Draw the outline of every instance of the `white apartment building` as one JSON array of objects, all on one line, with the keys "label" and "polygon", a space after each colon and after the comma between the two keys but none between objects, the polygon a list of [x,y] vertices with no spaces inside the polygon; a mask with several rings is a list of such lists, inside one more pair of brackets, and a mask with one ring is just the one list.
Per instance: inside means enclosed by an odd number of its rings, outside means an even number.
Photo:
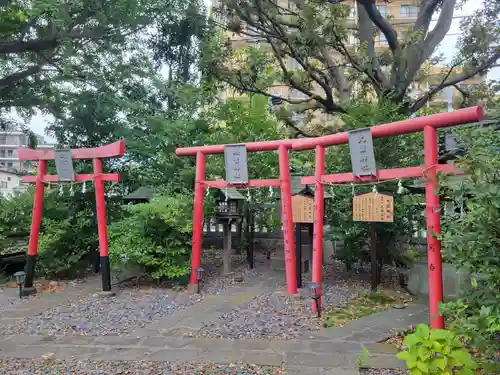
[{"label": "white apartment building", "polygon": [[17,192],[21,192],[27,188],[27,184],[21,184],[21,175],[17,172],[13,170],[0,169],[0,197],[7,198],[13,195]]},{"label": "white apartment building", "polygon": [[[17,148],[29,145],[28,144],[28,136],[22,131],[15,129],[7,129],[4,131],[0,131],[0,169],[14,170],[20,172],[27,171],[31,166],[30,162],[18,161]],[[54,148],[54,145],[46,142],[44,137],[40,135],[36,135],[37,139],[37,148],[43,149],[44,148]]]}]

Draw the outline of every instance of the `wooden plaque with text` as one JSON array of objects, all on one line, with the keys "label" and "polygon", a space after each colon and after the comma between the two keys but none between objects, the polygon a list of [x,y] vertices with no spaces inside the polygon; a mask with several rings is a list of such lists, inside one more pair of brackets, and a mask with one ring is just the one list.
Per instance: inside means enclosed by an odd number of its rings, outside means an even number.
[{"label": "wooden plaque with text", "polygon": [[307,196],[299,195],[292,196],[292,205],[293,223],[313,223],[314,219],[313,220],[314,212],[314,198]]},{"label": "wooden plaque with text", "polygon": [[359,195],[353,198],[353,221],[374,222],[393,222],[394,208],[393,197],[389,195],[371,192]]}]

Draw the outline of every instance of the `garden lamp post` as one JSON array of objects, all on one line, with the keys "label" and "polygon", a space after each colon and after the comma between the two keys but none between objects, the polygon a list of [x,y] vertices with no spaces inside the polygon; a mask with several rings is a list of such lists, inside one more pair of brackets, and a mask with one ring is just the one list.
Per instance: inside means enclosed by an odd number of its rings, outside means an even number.
[{"label": "garden lamp post", "polygon": [[319,304],[319,300],[321,296],[319,290],[320,285],[317,283],[314,282],[310,283],[308,287],[311,298],[315,301],[316,306],[316,310],[319,318],[321,317],[321,308]]},{"label": "garden lamp post", "polygon": [[204,269],[200,267],[198,268],[196,268],[196,278],[198,282],[197,291],[198,295],[200,292],[200,285],[203,275]]},{"label": "garden lamp post", "polygon": [[19,296],[21,300],[23,295],[22,290],[25,279],[25,275],[26,275],[24,271],[19,271],[15,273],[14,272],[15,279],[19,289]]}]

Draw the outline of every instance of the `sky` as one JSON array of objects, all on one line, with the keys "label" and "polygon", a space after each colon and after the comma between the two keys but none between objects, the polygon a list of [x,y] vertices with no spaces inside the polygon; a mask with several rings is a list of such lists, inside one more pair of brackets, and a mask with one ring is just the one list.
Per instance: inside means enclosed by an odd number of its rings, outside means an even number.
[{"label": "sky", "polygon": [[[454,19],[448,35],[445,38],[439,47],[436,53],[442,53],[447,61],[450,61],[456,53],[456,45],[460,31],[460,18]],[[38,114],[33,117],[29,126],[34,132],[45,136],[45,130],[52,119],[51,116],[41,115],[43,114]],[[477,8],[481,6],[481,1],[468,1],[461,10],[455,12],[454,16],[464,16],[471,15]],[[492,79],[500,79],[500,68],[498,67],[490,70],[488,77]],[[207,7],[211,5],[211,0],[204,0]],[[48,141],[53,141],[51,138],[46,136]]]}]

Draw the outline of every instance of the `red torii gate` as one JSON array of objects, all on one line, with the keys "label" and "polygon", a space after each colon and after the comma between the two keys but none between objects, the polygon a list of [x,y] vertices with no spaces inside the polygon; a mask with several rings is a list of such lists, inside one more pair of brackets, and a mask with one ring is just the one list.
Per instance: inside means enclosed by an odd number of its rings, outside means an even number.
[{"label": "red torii gate", "polygon": [[325,147],[348,143],[349,132],[344,132],[322,137],[301,139],[255,142],[245,144],[247,151],[252,152],[279,150],[280,180],[251,180],[245,185],[232,185],[224,181],[205,182],[205,154],[224,154],[224,145],[220,145],[180,148],[176,150],[176,156],[185,156],[196,155],[196,169],[193,224],[192,259],[192,269],[190,283],[194,288],[198,282],[195,270],[200,266],[201,254],[204,187],[224,188],[229,187],[252,187],[281,186],[283,235],[285,246],[286,275],[288,294],[297,294],[292,214],[288,149],[299,150],[315,149],[315,175],[302,178],[302,183],[315,184],[312,281],[318,283],[321,290],[322,278],[322,257],[324,198],[324,183],[334,183],[372,181],[421,177],[425,173],[426,222],[428,255],[430,322],[432,328],[444,328],[443,317],[437,316],[439,303],[443,300],[442,277],[442,264],[440,242],[435,235],[440,233],[439,196],[435,194],[438,184],[436,176],[437,172],[448,173],[460,173],[451,165],[438,165],[438,148],[437,129],[481,121],[483,117],[482,107],[472,107],[450,112],[442,113],[370,127],[372,138],[380,138],[424,131],[424,166],[379,170],[375,177],[357,177],[350,173],[325,175]]},{"label": "red torii gate", "polygon": [[[102,279],[102,290],[104,295],[112,295],[111,289],[110,266],[108,252],[108,245],[104,185],[104,181],[120,181],[120,174],[109,174],[103,173],[101,159],[119,157],[123,156],[125,152],[125,142],[121,140],[114,143],[94,148],[71,149],[71,159],[92,159],[93,165],[93,174],[75,174],[75,182],[93,181],[95,187],[96,207],[100,254],[100,267]],[[35,183],[35,190],[33,210],[27,257],[25,283],[23,291],[25,295],[36,293],[33,283],[37,255],[38,241],[42,217],[45,183],[56,183],[60,181],[57,175],[46,175],[48,160],[54,160],[55,156],[54,150],[36,150],[22,147],[17,149],[18,160],[38,161],[37,176],[23,176],[20,182],[29,183]]]}]

